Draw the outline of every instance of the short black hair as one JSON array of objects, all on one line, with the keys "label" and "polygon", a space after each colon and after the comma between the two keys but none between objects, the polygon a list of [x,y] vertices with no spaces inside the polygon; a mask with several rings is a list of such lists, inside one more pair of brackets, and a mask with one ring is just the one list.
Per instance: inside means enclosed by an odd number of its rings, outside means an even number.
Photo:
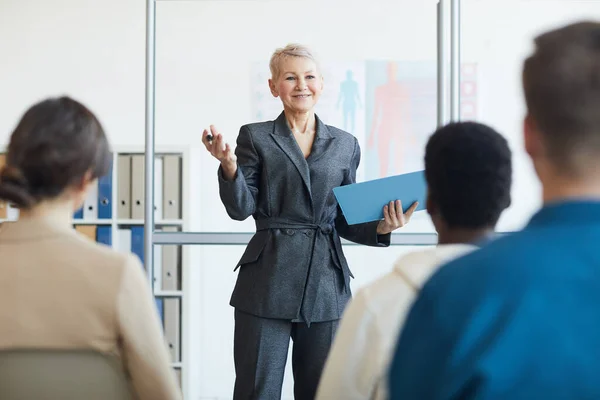
[{"label": "short black hair", "polygon": [[46,99],[33,105],[25,112],[11,136],[6,157],[6,165],[0,171],[0,199],[6,200],[21,208],[29,208],[46,199],[52,199],[62,194],[65,189],[81,181],[88,172],[92,179],[101,177],[109,171],[112,157],[108,140],[98,118],[85,106],[72,98],[64,97]]},{"label": "short black hair", "polygon": [[477,122],[457,122],[441,127],[428,140],[425,153],[425,172],[430,200],[439,208],[441,218],[452,228],[475,228],[494,227],[503,211],[510,205],[510,194],[512,178],[511,151],[505,138],[491,127]]},{"label": "short black hair", "polygon": [[590,171],[589,164],[596,161],[600,155],[600,22],[583,21],[571,24],[545,33],[535,38],[535,51],[523,64],[523,86],[528,112],[541,134],[547,148],[549,159],[565,173],[575,176],[584,175]]}]

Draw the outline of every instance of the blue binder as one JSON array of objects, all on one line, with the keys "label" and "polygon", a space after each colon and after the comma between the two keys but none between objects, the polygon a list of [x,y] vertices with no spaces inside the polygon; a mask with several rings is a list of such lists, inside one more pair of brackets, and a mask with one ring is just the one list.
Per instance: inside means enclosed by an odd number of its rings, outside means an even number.
[{"label": "blue binder", "polygon": [[155,296],[155,300],[159,317],[162,325],[163,323],[163,329],[164,327],[164,302],[162,298],[156,297]]},{"label": "blue binder", "polygon": [[96,240],[99,244],[100,243],[104,244],[108,246],[112,246],[112,227],[110,226],[99,226],[97,227]]},{"label": "blue binder", "polygon": [[109,172],[104,176],[98,179],[98,206],[98,219],[111,219],[112,217],[112,163]]},{"label": "blue binder", "polygon": [[83,207],[74,213],[73,218],[74,219],[83,219]]},{"label": "blue binder", "polygon": [[144,226],[135,226],[130,228],[132,233],[131,238],[131,251],[138,256],[143,266],[144,264]]},{"label": "blue binder", "polygon": [[425,179],[424,170],[410,173],[333,188],[333,190],[342,211],[349,225],[369,222],[383,219],[383,207],[391,201],[401,200],[404,213],[416,200],[420,203],[415,211],[424,210],[426,205],[427,184]]}]

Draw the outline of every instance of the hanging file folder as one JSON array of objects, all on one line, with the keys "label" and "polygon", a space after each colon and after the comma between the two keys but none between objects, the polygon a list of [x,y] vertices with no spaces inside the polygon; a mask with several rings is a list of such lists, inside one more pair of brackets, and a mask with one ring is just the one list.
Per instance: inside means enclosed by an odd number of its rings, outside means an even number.
[{"label": "hanging file folder", "polygon": [[181,316],[180,302],[180,298],[164,298],[164,327],[165,337],[171,356],[172,362],[180,362],[180,340],[181,336],[180,327],[180,314]]},{"label": "hanging file folder", "polygon": [[145,163],[144,155],[132,155],[131,172],[131,219],[144,219],[144,207],[145,201],[144,197],[145,177]]},{"label": "hanging file folder", "polygon": [[156,157],[154,163],[155,161],[154,180],[154,217],[155,221],[161,221],[163,218],[163,157]]},{"label": "hanging file folder", "polygon": [[117,215],[119,219],[131,219],[131,156],[127,155],[119,155],[117,159],[117,198],[118,202],[117,207]]},{"label": "hanging file folder", "polygon": [[121,252],[126,253],[131,253],[132,249],[132,231],[128,228],[119,228],[117,232],[116,245],[116,249]]},{"label": "hanging file folder", "polygon": [[108,246],[112,246],[112,227],[110,226],[98,226],[96,234],[96,242],[104,244]]},{"label": "hanging file folder", "polygon": [[[161,274],[162,272],[161,286],[162,290],[172,291],[180,290],[180,246],[176,245],[162,245],[162,253]],[[179,228],[175,227],[164,227],[163,232],[177,232]]]},{"label": "hanging file folder", "polygon": [[98,218],[98,183],[96,180],[91,186],[84,201],[83,210],[83,220],[94,220]]},{"label": "hanging file folder", "polygon": [[99,178],[98,182],[97,213],[99,219],[112,219],[112,178],[113,180],[112,171],[112,162],[108,173],[104,177]]},{"label": "hanging file folder", "polygon": [[164,219],[177,219],[181,218],[181,176],[180,172],[181,168],[181,157],[177,155],[165,155],[163,159],[163,176],[163,199],[162,203]]},{"label": "hanging file folder", "polygon": [[138,256],[143,266],[144,264],[144,226],[135,226],[131,228],[131,251]]}]

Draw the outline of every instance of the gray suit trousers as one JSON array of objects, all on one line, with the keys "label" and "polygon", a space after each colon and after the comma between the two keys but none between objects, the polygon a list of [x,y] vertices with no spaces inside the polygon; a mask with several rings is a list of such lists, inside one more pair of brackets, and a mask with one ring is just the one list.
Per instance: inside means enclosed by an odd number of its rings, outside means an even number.
[{"label": "gray suit trousers", "polygon": [[292,364],[294,380],[294,396],[296,400],[314,400],[323,368],[337,329],[339,320],[313,323],[308,327],[306,323],[298,323],[288,320],[263,318],[235,310],[234,357],[236,376],[233,400],[281,400],[281,392],[287,358],[290,336],[293,342]]}]

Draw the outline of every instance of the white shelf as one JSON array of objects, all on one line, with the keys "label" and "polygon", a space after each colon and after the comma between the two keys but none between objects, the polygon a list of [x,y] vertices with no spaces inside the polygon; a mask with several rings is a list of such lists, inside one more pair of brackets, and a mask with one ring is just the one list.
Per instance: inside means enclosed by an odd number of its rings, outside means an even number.
[{"label": "white shelf", "polygon": [[79,225],[112,225],[113,222],[112,219],[99,219],[89,220],[72,218],[72,224]]},{"label": "white shelf", "polygon": [[174,298],[179,298],[183,296],[183,292],[181,291],[170,291],[156,290],[154,291],[154,295],[155,297]]},{"label": "white shelf", "polygon": [[[112,219],[89,219],[91,220],[73,218],[72,221],[73,224],[82,225],[111,225],[114,220]],[[144,225],[144,219],[117,219],[116,222],[117,225]],[[183,225],[183,220],[156,220],[154,225],[164,225],[179,226]],[[0,222],[6,221],[8,220],[0,219]]]},{"label": "white shelf", "polygon": [[[144,220],[142,219],[119,219],[116,221],[117,225],[142,225],[144,224]],[[155,225],[175,225],[179,226],[183,225],[183,221],[178,219],[176,220],[155,220]]]}]

